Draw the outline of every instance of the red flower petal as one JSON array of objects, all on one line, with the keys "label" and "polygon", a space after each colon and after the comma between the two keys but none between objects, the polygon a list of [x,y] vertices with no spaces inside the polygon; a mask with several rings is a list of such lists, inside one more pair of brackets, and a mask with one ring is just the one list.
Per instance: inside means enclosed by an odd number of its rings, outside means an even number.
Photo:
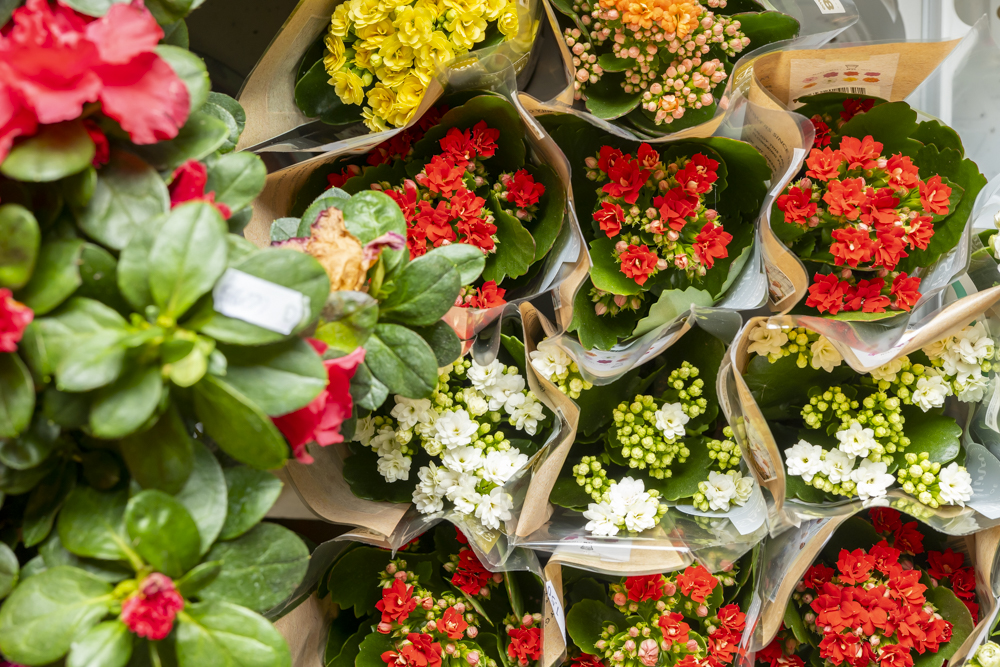
[{"label": "red flower petal", "polygon": [[153,16],[139,1],[129,4],[113,4],[105,16],[88,24],[85,31],[86,37],[95,43],[101,59],[107,64],[124,64],[143,53],[152,52],[164,34]]},{"label": "red flower petal", "polygon": [[137,144],[149,144],[174,138],[188,117],[189,105],[189,96],[186,86],[166,61],[154,53],[144,53],[124,65],[102,65],[96,70],[105,87],[100,94],[105,114],[114,119],[129,133],[133,142]]}]

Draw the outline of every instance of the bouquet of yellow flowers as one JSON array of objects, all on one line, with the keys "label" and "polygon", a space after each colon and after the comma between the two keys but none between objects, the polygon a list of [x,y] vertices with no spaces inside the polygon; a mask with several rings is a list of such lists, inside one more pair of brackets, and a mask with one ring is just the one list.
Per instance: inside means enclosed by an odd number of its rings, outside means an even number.
[{"label": "bouquet of yellow flowers", "polygon": [[328,31],[305,54],[299,68],[295,93],[296,103],[305,114],[335,125],[357,122],[359,106],[364,124],[373,132],[405,126],[413,117],[438,67],[472,50],[502,43],[517,36],[520,22],[515,0],[415,0],[409,3],[390,0],[347,0],[334,9]]}]

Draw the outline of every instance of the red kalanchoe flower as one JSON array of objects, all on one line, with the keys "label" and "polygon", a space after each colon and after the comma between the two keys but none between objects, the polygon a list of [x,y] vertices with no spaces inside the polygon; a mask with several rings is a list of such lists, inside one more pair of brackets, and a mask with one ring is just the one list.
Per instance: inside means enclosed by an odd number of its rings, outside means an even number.
[{"label": "red kalanchoe flower", "polygon": [[467,221],[478,219],[486,203],[484,199],[476,195],[473,191],[463,188],[453,195],[449,202],[449,213],[454,218]]},{"label": "red kalanchoe flower", "polygon": [[842,216],[852,221],[857,220],[860,214],[860,207],[866,200],[864,179],[859,178],[829,181],[827,191],[822,198],[828,205],[828,211],[835,216]]},{"label": "red kalanchoe flower", "polygon": [[875,252],[876,246],[871,240],[868,232],[849,227],[834,230],[831,235],[835,241],[831,246],[830,251],[834,257],[836,266],[848,265],[853,268],[870,260]]},{"label": "red kalanchoe flower", "polygon": [[[342,423],[351,417],[353,402],[350,392],[350,382],[358,366],[365,360],[365,350],[361,346],[348,355],[324,361],[328,376],[328,385],[309,405],[286,415],[271,418],[275,425],[287,439],[297,460],[305,464],[313,463],[313,459],[306,450],[306,445],[313,441],[322,447],[344,441],[340,430]],[[314,339],[307,340],[321,356],[328,350],[327,343]]]},{"label": "red kalanchoe flower", "polygon": [[842,634],[835,634],[831,633],[824,636],[819,645],[820,657],[827,659],[835,665],[840,665],[847,662],[853,665],[862,654],[861,640],[854,633]]},{"label": "red kalanchoe flower", "polygon": [[885,644],[880,648],[879,667],[912,667],[914,662],[909,649],[903,646],[896,644]]},{"label": "red kalanchoe flower", "polygon": [[828,148],[821,150],[813,148],[805,162],[809,169],[806,173],[807,176],[823,181],[828,181],[838,177],[840,167],[843,163],[843,158],[841,154]]},{"label": "red kalanchoe flower", "polygon": [[497,226],[475,217],[464,220],[459,220],[454,228],[463,236],[460,242],[477,247],[485,253],[488,253],[494,249],[496,245],[496,241],[493,237],[497,230]]},{"label": "red kalanchoe flower", "polygon": [[539,660],[541,653],[541,631],[539,627],[524,628],[526,627],[508,629],[508,634],[511,640],[507,647],[507,654],[511,659],[515,659],[522,667],[526,667],[530,661]]},{"label": "red kalanchoe flower", "polygon": [[635,204],[642,189],[648,180],[651,171],[640,168],[638,161],[632,159],[629,154],[613,163],[608,173],[610,181],[603,186],[603,192],[613,197],[619,197],[629,204]]},{"label": "red kalanchoe flower", "polygon": [[717,615],[721,627],[733,632],[742,632],[745,627],[745,615],[735,603],[721,607]]},{"label": "red kalanchoe flower", "polygon": [[504,298],[506,290],[498,287],[496,281],[487,281],[478,289],[476,294],[470,297],[464,306],[473,308],[486,309],[506,304]]},{"label": "red kalanchoe flower", "polygon": [[880,293],[884,288],[884,280],[880,278],[869,280],[861,280],[854,286],[850,287],[845,298],[844,310],[851,311],[861,310],[868,313],[882,313],[890,304],[890,299]]},{"label": "red kalanchoe flower", "polygon": [[464,167],[453,164],[438,154],[424,168],[425,176],[418,175],[417,180],[420,184],[424,185],[432,192],[447,196],[464,186],[464,177],[465,171]]},{"label": "red kalanchoe flower", "polygon": [[908,237],[911,246],[921,249],[926,249],[928,244],[934,233],[933,222],[931,216],[919,216],[910,221]]},{"label": "red kalanchoe flower", "polygon": [[919,182],[918,169],[912,162],[910,158],[899,154],[891,156],[887,161],[886,168],[888,175],[888,181],[889,187],[896,191],[903,190],[908,190],[917,186]]},{"label": "red kalanchoe flower", "polygon": [[689,640],[688,634],[690,630],[690,626],[683,621],[683,615],[675,612],[667,612],[659,618],[657,622],[661,630],[666,647],[669,648],[673,643],[684,644]]},{"label": "red kalanchoe flower", "polygon": [[648,144],[642,142],[637,151],[637,159],[641,166],[646,169],[653,170],[659,164],[660,160],[659,153]]},{"label": "red kalanchoe flower", "polygon": [[417,601],[412,597],[413,587],[408,585],[401,579],[395,579],[392,585],[383,589],[382,599],[376,603],[376,609],[382,613],[382,623],[395,623],[403,624],[407,618],[417,607]]},{"label": "red kalanchoe flower", "polygon": [[815,115],[810,119],[815,130],[815,134],[813,146],[815,148],[821,148],[830,144],[831,139],[830,135],[831,131],[829,126],[819,115]]},{"label": "red kalanchoe flower", "polygon": [[870,225],[893,225],[898,219],[896,208],[900,201],[891,188],[883,188],[879,190],[869,187],[865,191],[866,199],[862,205],[861,220]]},{"label": "red kalanchoe flower", "polygon": [[658,574],[648,575],[628,577],[625,582],[624,586],[628,594],[628,599],[636,601],[658,600],[663,596],[665,581],[662,575]]},{"label": "red kalanchoe flower", "polygon": [[765,662],[774,667],[777,660],[783,656],[783,648],[784,642],[780,637],[776,636],[768,645],[756,653],[756,659],[761,662]]},{"label": "red kalanchoe flower", "polygon": [[732,241],[732,235],[724,231],[723,226],[708,222],[696,236],[693,246],[693,250],[699,261],[709,269],[713,267],[715,259],[728,257],[727,245]]},{"label": "red kalanchoe flower", "polygon": [[971,600],[975,598],[975,574],[973,568],[969,567],[963,567],[952,574],[950,578],[952,589],[956,596],[960,598]]},{"label": "red kalanchoe flower", "polygon": [[449,607],[444,613],[441,618],[437,620],[436,625],[438,632],[445,635],[454,640],[461,639],[465,631],[468,627],[468,623],[464,619],[462,613],[458,612],[454,607]]},{"label": "red kalanchoe flower", "polygon": [[446,136],[439,141],[440,148],[442,149],[444,158],[449,162],[457,166],[465,167],[466,164],[475,160],[477,153],[476,146],[473,144],[470,130],[463,131],[455,126],[448,129]]},{"label": "red kalanchoe flower", "polygon": [[151,573],[140,582],[138,590],[123,601],[120,618],[130,631],[140,637],[155,641],[163,640],[168,636],[173,626],[173,622],[178,612],[184,608],[184,599],[177,591],[172,580],[161,573]]},{"label": "red kalanchoe flower", "polygon": [[883,144],[874,140],[869,134],[862,139],[846,136],[842,137],[838,152],[846,163],[848,170],[861,169],[869,170],[875,168],[877,159],[881,154]]},{"label": "red kalanchoe flower", "polygon": [[599,152],[598,164],[598,168],[605,173],[609,173],[610,170],[619,160],[624,158],[622,152],[618,149],[613,148],[609,146],[602,146]]},{"label": "red kalanchoe flower", "polygon": [[402,186],[402,190],[394,188],[384,191],[386,195],[393,199],[402,211],[407,222],[412,222],[415,215],[419,198],[419,190],[416,183],[410,179],[405,179]]},{"label": "red kalanchoe flower", "polygon": [[862,549],[857,549],[852,552],[842,548],[837,560],[838,579],[841,583],[852,584],[862,583],[868,580],[874,565],[874,559]]},{"label": "red kalanchoe flower", "polygon": [[575,667],[603,667],[603,663],[599,657],[597,656],[585,653],[581,653],[580,655],[571,659],[571,664]]},{"label": "red kalanchoe flower", "polygon": [[927,572],[932,577],[939,580],[946,579],[963,567],[965,559],[963,554],[954,552],[951,548],[947,548],[944,552],[934,551],[928,551],[927,555],[929,566]]},{"label": "red kalanchoe flower", "polygon": [[916,569],[897,572],[889,580],[886,587],[890,597],[904,603],[915,606],[920,606],[925,602],[924,591],[928,588],[919,582],[922,572]]},{"label": "red kalanchoe flower", "polygon": [[887,541],[883,540],[870,549],[869,553],[873,559],[875,568],[880,572],[886,575],[893,576],[901,567],[898,562],[901,552],[897,549],[888,546]]},{"label": "red kalanchoe flower", "polygon": [[195,160],[187,160],[173,172],[169,190],[172,208],[190,201],[199,201],[212,204],[224,219],[228,220],[232,213],[226,204],[214,202],[215,192],[205,192],[207,181],[207,169],[204,164]]},{"label": "red kalanchoe flower", "polygon": [[11,353],[16,351],[18,342],[22,339],[25,328],[32,322],[34,314],[31,308],[13,299],[11,290],[4,288],[0,288],[0,353]]},{"label": "red kalanchoe flower", "polygon": [[892,533],[899,529],[902,525],[899,511],[891,508],[872,508],[869,512],[869,516],[876,531],[880,533]]},{"label": "red kalanchoe flower", "polygon": [[824,565],[817,563],[809,568],[806,572],[803,578],[803,583],[805,587],[809,589],[820,590],[822,584],[831,581],[835,574],[835,570]]},{"label": "red kalanchoe flower", "polygon": [[677,582],[683,595],[690,597],[694,602],[704,602],[707,596],[718,586],[719,582],[707,569],[700,565],[696,565],[687,568],[684,572],[677,576]]},{"label": "red kalanchoe flower", "polygon": [[893,282],[890,292],[890,295],[894,297],[893,307],[899,310],[910,311],[912,307],[916,305],[921,296],[919,289],[921,278],[914,276],[909,276],[904,272],[897,275]]},{"label": "red kalanchoe flower", "polygon": [[103,114],[116,120],[136,144],[149,144],[175,137],[189,114],[189,96],[186,86],[166,61],[156,54],[155,48],[164,34],[149,11],[140,3],[112,5],[105,16],[93,21],[60,3],[51,4],[45,0],[28,0],[25,6],[14,11],[11,26],[0,37],[0,161],[5,157],[15,136],[33,133],[37,125],[63,122],[81,117],[84,103],[100,101]]},{"label": "red kalanchoe flower", "polygon": [[810,218],[816,215],[817,204],[811,200],[813,189],[794,186],[789,189],[787,193],[779,196],[776,201],[777,206],[784,214],[784,222],[792,224],[807,224]]},{"label": "red kalanchoe flower", "polygon": [[970,599],[960,598],[961,601],[965,604],[969,611],[972,617],[974,624],[978,624],[979,618],[978,611],[979,613],[979,606],[974,600]]},{"label": "red kalanchoe flower", "polygon": [[390,162],[394,160],[405,158],[409,153],[414,138],[409,130],[399,133],[377,145],[375,148],[370,151],[367,157],[367,164],[371,166],[376,166]]},{"label": "red kalanchoe flower", "polygon": [[380,658],[388,665],[394,665],[400,667],[440,667],[442,663],[441,655],[442,651],[439,643],[433,641],[433,636],[426,634],[408,633],[407,642],[400,648],[399,652],[389,651],[383,653]]},{"label": "red kalanchoe flower", "polygon": [[95,146],[95,154],[92,160],[92,166],[98,168],[108,163],[110,159],[110,147],[108,139],[103,131],[97,123],[89,119],[85,119],[83,122],[84,127]]},{"label": "red kalanchoe flower", "polygon": [[898,549],[906,553],[913,555],[918,555],[924,552],[923,541],[923,534],[918,530],[916,521],[912,521],[901,525],[895,530],[893,546]]},{"label": "red kalanchoe flower", "polygon": [[643,285],[651,274],[655,271],[658,260],[657,256],[644,244],[640,246],[631,245],[619,256],[622,273],[631,278],[639,285]]},{"label": "red kalanchoe flower", "polygon": [[806,301],[806,306],[815,308],[821,313],[829,312],[833,316],[844,308],[844,298],[850,287],[847,282],[840,281],[836,275],[832,274],[825,275],[818,273],[814,275],[814,282],[809,288],[809,295]]},{"label": "red kalanchoe flower", "polygon": [[851,98],[843,101],[843,109],[840,113],[841,120],[846,122],[852,119],[855,115],[869,111],[874,107],[875,99],[861,99]]},{"label": "red kalanchoe flower", "polygon": [[624,211],[619,205],[608,202],[601,202],[601,209],[594,213],[593,218],[598,223],[601,230],[610,238],[617,236],[621,232],[621,227],[624,222]]},{"label": "red kalanchoe flower", "polygon": [[526,208],[537,204],[540,198],[545,193],[545,188],[543,184],[536,182],[530,173],[526,169],[521,169],[514,173],[512,178],[506,183],[507,191],[507,201],[512,203],[519,208]]},{"label": "red kalanchoe flower", "polygon": [[905,231],[900,227],[889,227],[877,231],[872,261],[875,266],[883,266],[890,271],[894,270],[901,259],[907,257],[905,235]]},{"label": "red kalanchoe flower", "polygon": [[476,150],[477,155],[482,158],[488,158],[493,157],[497,149],[497,142],[500,136],[500,130],[488,127],[485,121],[480,121],[473,127],[472,134],[472,142]]},{"label": "red kalanchoe flower", "polygon": [[327,175],[327,181],[330,188],[340,188],[351,178],[356,175],[356,174],[351,171],[349,167],[346,167],[338,173],[334,172]]},{"label": "red kalanchoe flower", "polygon": [[689,192],[702,194],[709,191],[718,178],[717,171],[719,163],[701,154],[695,154],[685,166],[676,173],[675,177],[682,188]]},{"label": "red kalanchoe flower", "polygon": [[662,196],[658,196],[653,199],[653,206],[657,208],[661,219],[661,224],[665,224],[675,231],[680,231],[686,224],[687,218],[694,217],[699,203],[697,196],[690,194],[680,187],[676,187],[669,190]]},{"label": "red kalanchoe flower", "polygon": [[470,596],[479,595],[483,588],[487,586],[492,576],[483,566],[471,549],[466,548],[459,551],[459,562],[450,582]]},{"label": "red kalanchoe flower", "polygon": [[921,207],[926,211],[938,215],[947,215],[949,212],[949,201],[952,191],[951,187],[943,183],[939,175],[935,175],[926,181],[919,184],[920,200]]}]

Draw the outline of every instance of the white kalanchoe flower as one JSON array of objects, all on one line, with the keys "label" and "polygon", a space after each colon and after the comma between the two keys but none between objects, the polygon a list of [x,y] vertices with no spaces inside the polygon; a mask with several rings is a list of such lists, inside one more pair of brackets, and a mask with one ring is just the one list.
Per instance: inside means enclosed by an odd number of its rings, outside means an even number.
[{"label": "white kalanchoe flower", "polygon": [[472,446],[453,448],[445,452],[442,457],[442,462],[447,468],[456,472],[463,473],[471,472],[476,470],[482,465],[483,457],[482,450]]},{"label": "white kalanchoe flower", "polygon": [[624,517],[616,512],[609,503],[605,502],[599,503],[589,503],[587,511],[583,512],[583,517],[589,520],[584,529],[598,536],[615,536],[620,530],[619,526],[624,521]]},{"label": "white kalanchoe flower", "polygon": [[990,337],[985,325],[980,321],[974,325],[965,327],[955,337],[955,349],[962,361],[971,364],[979,365],[987,359],[992,357],[994,352],[994,342]]},{"label": "white kalanchoe flower", "polygon": [[842,363],[843,357],[839,352],[827,338],[821,335],[819,339],[811,344],[810,349],[811,356],[810,365],[813,369],[819,369],[821,368],[827,372],[831,372]]},{"label": "white kalanchoe flower", "polygon": [[461,475],[442,466],[437,466],[434,462],[430,462],[427,466],[422,467],[418,472],[419,486],[423,487],[428,495],[437,495],[442,496],[446,495],[451,488],[457,484]]},{"label": "white kalanchoe flower", "polygon": [[462,391],[467,410],[472,417],[478,417],[486,414],[489,410],[489,401],[482,395],[472,388],[467,388]]},{"label": "white kalanchoe flower", "polygon": [[538,349],[529,353],[530,363],[537,373],[551,382],[553,377],[561,378],[568,373],[569,367],[572,363],[572,359],[566,352],[556,345],[547,345],[542,349]]},{"label": "white kalanchoe flower", "polygon": [[942,501],[947,504],[964,506],[966,502],[970,500],[973,494],[972,479],[966,468],[960,466],[953,461],[950,465],[941,469],[938,474],[938,480],[939,494]]},{"label": "white kalanchoe flower", "polygon": [[397,421],[401,429],[413,429],[417,423],[423,422],[429,420],[428,413],[433,412],[431,401],[428,399],[410,399],[398,395],[394,395],[395,405],[390,412],[391,416]]},{"label": "white kalanchoe flower", "polygon": [[665,404],[654,413],[655,417],[655,427],[662,432],[666,440],[673,440],[685,436],[685,425],[690,421],[690,417],[684,413],[682,403],[673,403]]},{"label": "white kalanchoe flower", "polygon": [[470,514],[474,512],[482,497],[477,488],[479,480],[475,475],[467,474],[463,474],[459,479],[457,483],[448,490],[446,497],[454,503],[456,510],[465,514]]},{"label": "white kalanchoe flower", "polygon": [[736,485],[733,477],[727,474],[715,471],[711,471],[708,477],[707,484],[704,488],[703,492],[711,510],[718,511],[728,511],[730,506],[730,502],[736,497]]},{"label": "white kalanchoe flower", "polygon": [[736,491],[732,503],[741,506],[745,505],[752,495],[754,487],[754,480],[752,476],[744,476],[740,470],[734,470],[733,477]]},{"label": "white kalanchoe flower", "polygon": [[498,411],[502,408],[506,410],[508,414],[514,410],[506,404],[515,396],[521,396],[525,388],[525,381],[523,377],[517,374],[505,374],[499,378],[495,384],[485,392],[489,399],[489,409],[492,411]]},{"label": "white kalanchoe flower", "polygon": [[441,413],[434,425],[437,438],[448,450],[469,445],[480,428],[478,422],[474,421],[466,410],[460,408],[454,411],[448,410]]},{"label": "white kalanchoe flower", "polygon": [[978,376],[970,376],[956,381],[957,397],[960,401],[970,403],[975,403],[982,400],[989,385],[989,376],[980,375]]},{"label": "white kalanchoe flower", "polygon": [[516,429],[524,431],[530,435],[535,435],[538,423],[544,419],[543,405],[535,399],[532,394],[519,393],[512,396],[507,402],[505,407],[510,411],[510,420]]},{"label": "white kalanchoe flower", "polygon": [[432,456],[439,456],[445,449],[443,444],[435,438],[422,438],[422,446],[427,453]]},{"label": "white kalanchoe flower", "polygon": [[651,497],[646,493],[644,498],[634,502],[628,506],[624,516],[625,527],[632,532],[641,532],[645,530],[653,528],[657,522],[657,512],[659,505],[658,501]]},{"label": "white kalanchoe flower", "polygon": [[527,463],[528,457],[514,448],[503,452],[494,450],[487,454],[482,465],[482,478],[497,485],[503,485],[521,468]]},{"label": "white kalanchoe flower", "polygon": [[976,663],[980,667],[1000,667],[1000,646],[992,641],[988,641],[979,647],[976,651],[972,662]]},{"label": "white kalanchoe flower", "polygon": [[374,416],[368,415],[357,420],[353,438],[352,440],[360,443],[364,446],[368,446],[375,433]]},{"label": "white kalanchoe flower", "polygon": [[390,483],[408,480],[411,463],[410,457],[404,456],[400,450],[394,450],[383,456],[380,456],[377,463],[378,472]]},{"label": "white kalanchoe flower", "polygon": [[885,496],[888,488],[896,481],[895,477],[887,472],[887,465],[883,462],[874,462],[868,459],[863,459],[858,467],[851,473],[851,479],[857,484],[856,491],[862,501]]},{"label": "white kalanchoe flower", "polygon": [[876,447],[878,444],[874,436],[874,430],[870,428],[866,428],[857,421],[852,421],[847,428],[841,430],[836,433],[839,443],[838,447],[840,451],[852,456],[867,457],[872,449]]},{"label": "white kalanchoe flower", "polygon": [[808,484],[817,473],[821,472],[824,464],[822,458],[824,451],[821,446],[815,445],[801,439],[798,443],[785,450],[786,467],[789,475],[801,476]]},{"label": "white kalanchoe flower", "polygon": [[419,484],[414,490],[412,497],[413,502],[418,512],[425,514],[437,512],[443,510],[443,500],[442,496],[428,493],[425,486]]},{"label": "white kalanchoe flower", "polygon": [[847,453],[838,449],[826,453],[822,472],[832,484],[839,484],[846,480],[849,480],[854,467],[856,456]]},{"label": "white kalanchoe flower", "polygon": [[953,338],[950,336],[937,341],[921,349],[931,361],[933,361],[943,357],[952,342]]},{"label": "white kalanchoe flower", "polygon": [[506,521],[511,518],[512,498],[502,487],[496,487],[488,494],[484,494],[476,508],[475,515],[485,527],[492,529],[499,529],[501,521]]},{"label": "white kalanchoe flower", "polygon": [[613,508],[620,514],[624,515],[628,507],[634,503],[641,501],[649,495],[645,490],[643,481],[634,479],[630,477],[626,477],[617,482],[613,482],[608,490],[608,499]]},{"label": "white kalanchoe flower", "polygon": [[931,409],[943,406],[946,397],[952,393],[951,387],[941,376],[935,375],[926,375],[919,378],[916,385],[916,389],[912,395],[912,401],[925,412]]},{"label": "white kalanchoe flower", "polygon": [[770,327],[766,323],[762,323],[750,332],[750,340],[753,341],[748,348],[748,353],[757,354],[763,356],[768,356],[774,359],[781,357],[781,348],[788,343],[788,336],[780,327]]},{"label": "white kalanchoe flower", "polygon": [[390,451],[399,447],[394,429],[388,425],[383,425],[373,437],[369,440],[369,446],[377,452],[382,451]]},{"label": "white kalanchoe flower", "polygon": [[490,391],[504,374],[503,371],[503,364],[497,360],[485,366],[481,366],[473,360],[471,366],[468,370],[467,375],[469,380],[475,389],[484,394],[489,395]]},{"label": "white kalanchoe flower", "polygon": [[898,374],[901,370],[903,365],[903,359],[900,358],[892,360],[881,366],[871,371],[870,374],[875,380],[884,380],[890,382],[896,381]]}]

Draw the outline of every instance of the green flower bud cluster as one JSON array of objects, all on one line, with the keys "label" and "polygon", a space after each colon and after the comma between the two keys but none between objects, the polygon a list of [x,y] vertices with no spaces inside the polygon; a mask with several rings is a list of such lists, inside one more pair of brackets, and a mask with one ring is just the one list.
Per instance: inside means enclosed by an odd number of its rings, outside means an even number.
[{"label": "green flower bud cluster", "polygon": [[831,387],[824,391],[811,396],[809,404],[803,407],[801,414],[807,428],[814,429],[828,428],[830,424],[840,423],[834,433],[847,429],[853,421],[860,423],[863,427],[872,429],[878,445],[872,449],[868,458],[875,462],[879,462],[885,454],[893,454],[906,448],[910,443],[903,430],[905,419],[901,413],[902,399],[887,394],[883,391],[867,396],[860,401],[850,398],[841,387]]},{"label": "green flower bud cluster", "polygon": [[928,452],[917,453],[905,453],[905,465],[901,465],[897,472],[897,479],[903,491],[912,496],[925,505],[933,509],[949,504],[941,499],[938,487],[938,475],[941,469],[941,464],[937,462],[930,462]]},{"label": "green flower bud cluster", "polygon": [[731,429],[728,426],[724,428],[728,431],[725,440],[712,439],[707,441],[706,446],[709,450],[708,454],[711,459],[717,462],[718,467],[721,471],[738,466],[742,456],[740,446],[733,441],[733,437]]},{"label": "green flower bud cluster", "polygon": [[857,486],[855,482],[850,480],[842,480],[836,484],[830,481],[824,473],[820,472],[815,474],[808,484],[819,490],[832,495],[850,498],[856,497],[856,490]]},{"label": "green flower bud cluster", "polygon": [[685,360],[681,367],[672,371],[668,378],[667,385],[677,393],[677,398],[681,403],[685,413],[692,419],[704,413],[707,409],[708,404],[707,399],[703,397],[704,380],[699,378],[700,370]]},{"label": "green flower bud cluster", "polygon": [[[786,331],[788,338],[788,342],[782,346],[781,351],[782,356],[788,356],[797,355],[796,364],[798,368],[806,368],[809,364],[811,360],[811,356],[810,345],[820,339],[820,335],[803,327],[798,327]],[[771,359],[772,363],[778,359]]]},{"label": "green flower bud cluster", "polygon": [[603,495],[610,485],[612,481],[608,479],[607,474],[597,457],[591,456],[584,456],[579,464],[573,466],[573,475],[577,482],[595,502],[601,502]]},{"label": "green flower bud cluster", "polygon": [[592,288],[590,292],[590,298],[594,305],[594,309],[597,315],[601,316],[606,315],[612,317],[622,312],[637,311],[643,306],[645,298],[644,293],[627,296],[622,295],[618,295],[595,288]]},{"label": "green flower bud cluster", "polygon": [[[401,453],[405,456],[413,456],[416,452],[415,445],[419,444],[419,437],[417,441],[413,441],[413,431],[400,429],[396,420],[389,416],[376,415],[372,419],[372,424],[374,428],[374,433],[377,435],[382,428],[387,426],[394,431],[396,441],[400,446]],[[377,452],[381,443],[378,438],[372,438],[368,445]]]},{"label": "green flower bud cluster", "polygon": [[593,384],[585,380],[580,373],[578,364],[574,361],[567,367],[567,371],[560,376],[554,374],[550,379],[560,391],[575,400],[579,398],[582,392],[592,388]]},{"label": "green flower bud cluster", "polygon": [[[665,439],[663,432],[656,425],[656,413],[659,407],[655,399],[648,395],[637,395],[632,403],[621,403],[613,412],[615,427],[614,435],[621,447],[621,451],[630,468],[641,469],[649,468],[649,476],[658,479],[670,478],[672,472],[670,468],[675,459],[683,463],[690,454],[690,450],[680,441],[671,436]],[[689,418],[701,414],[702,409],[694,403],[686,404],[682,400],[682,410]],[[685,391],[683,381],[678,379],[681,391]]]}]

